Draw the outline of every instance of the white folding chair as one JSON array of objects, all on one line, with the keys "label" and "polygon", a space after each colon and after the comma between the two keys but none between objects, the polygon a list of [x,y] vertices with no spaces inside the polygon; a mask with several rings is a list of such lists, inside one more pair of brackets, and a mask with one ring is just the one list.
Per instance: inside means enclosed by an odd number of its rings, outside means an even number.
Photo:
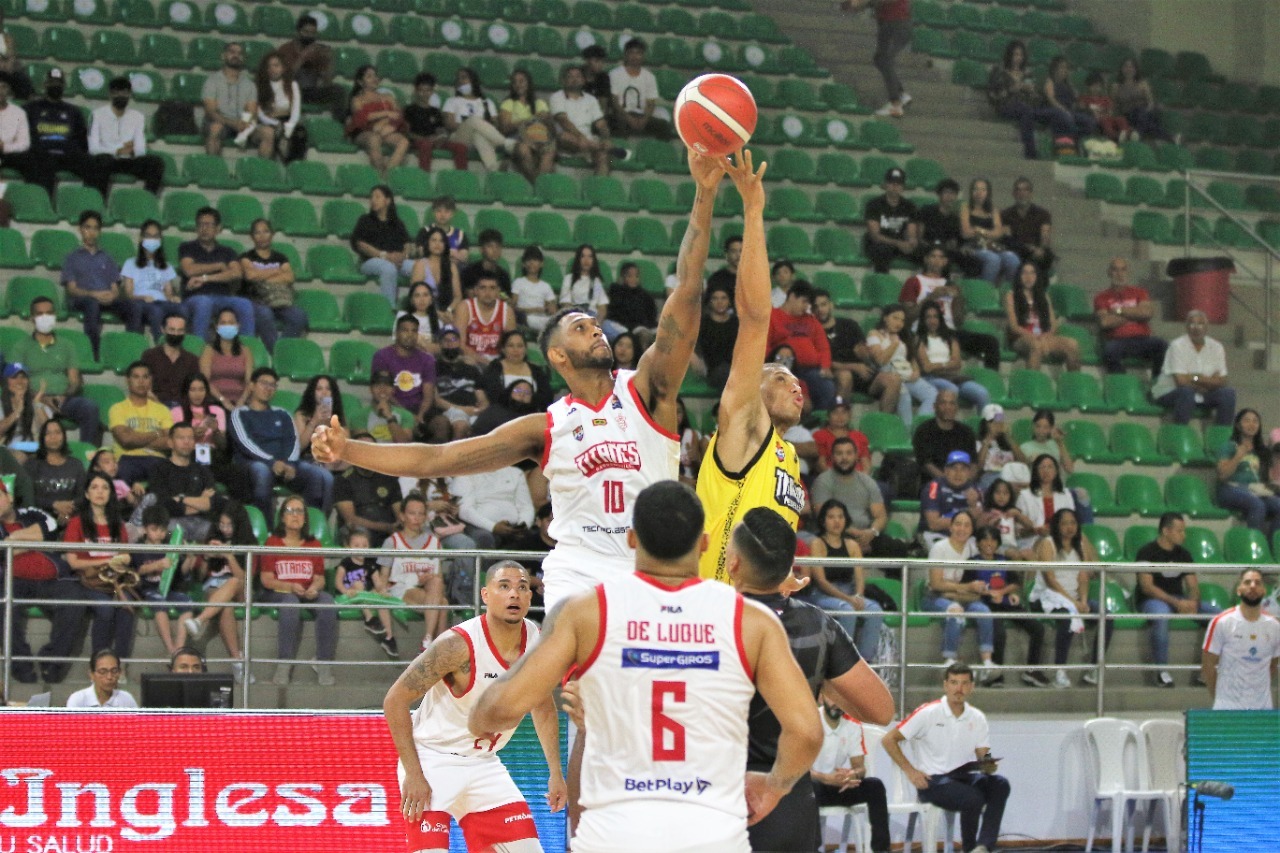
[{"label": "white folding chair", "polygon": [[[1181,785],[1185,777],[1185,727],[1183,721],[1158,719],[1143,722],[1140,726],[1147,761],[1141,766],[1147,768],[1148,774],[1146,787],[1165,796],[1159,803],[1162,807],[1165,826],[1167,849],[1180,850],[1181,798]],[[1149,808],[1143,839],[1143,853],[1148,850],[1155,803]]]},{"label": "white folding chair", "polygon": [[846,851],[852,835],[858,853],[870,853],[870,846],[868,810],[865,804],[849,806],[823,806],[818,809],[824,825],[828,817],[843,817],[843,821],[838,850]]},{"label": "white folding chair", "polygon": [[[945,852],[950,853],[951,831],[955,815],[919,800],[918,792],[898,766],[890,760],[883,769],[879,768],[878,761],[871,757],[877,753],[876,748],[868,748],[868,775],[875,775],[885,783],[889,815],[908,815],[904,850],[911,848],[918,816],[922,827],[922,853],[935,853],[937,849],[937,829],[939,817],[945,817],[947,824],[945,840]],[[878,746],[886,732],[885,728],[864,724],[864,733],[869,745],[874,740]]]},{"label": "white folding chair", "polygon": [[[1126,771],[1125,752],[1130,739],[1135,743],[1140,769],[1146,762],[1145,738],[1134,723],[1116,718],[1098,718],[1086,722],[1084,728],[1093,756],[1096,774],[1094,799],[1085,853],[1091,853],[1100,810],[1103,802],[1109,802],[1111,809],[1111,833],[1113,853],[1121,853],[1126,821],[1129,827],[1128,850],[1133,851],[1132,816],[1138,803],[1150,804],[1164,800],[1164,795],[1143,786],[1140,780],[1130,780]],[[1140,770],[1139,775],[1145,775],[1146,770]]]}]

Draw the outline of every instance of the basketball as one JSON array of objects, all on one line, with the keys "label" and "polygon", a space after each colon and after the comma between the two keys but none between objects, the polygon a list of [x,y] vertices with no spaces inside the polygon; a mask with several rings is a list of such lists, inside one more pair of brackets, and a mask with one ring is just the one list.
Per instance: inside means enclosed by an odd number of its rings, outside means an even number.
[{"label": "basketball", "polygon": [[674,104],[674,121],[681,139],[688,147],[701,154],[711,156],[723,156],[739,149],[748,142],[757,122],[757,108],[753,96],[745,84],[731,76],[717,73],[704,75],[691,80],[679,93]]}]

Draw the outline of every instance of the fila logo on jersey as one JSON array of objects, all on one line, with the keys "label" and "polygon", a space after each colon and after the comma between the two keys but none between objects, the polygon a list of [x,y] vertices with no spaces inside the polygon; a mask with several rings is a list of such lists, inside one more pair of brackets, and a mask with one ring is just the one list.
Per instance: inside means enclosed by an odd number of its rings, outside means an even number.
[{"label": "fila logo on jersey", "polygon": [[798,482],[785,470],[778,468],[775,472],[775,501],[779,504],[788,508],[798,514],[803,510],[805,493],[803,485]]},{"label": "fila logo on jersey", "polygon": [[649,792],[670,791],[678,794],[703,793],[713,784],[708,780],[697,778],[690,780],[667,778],[657,778],[645,779],[625,778],[624,783],[624,789],[628,791]]},{"label": "fila logo on jersey", "polygon": [[[590,447],[574,459],[575,465],[583,475],[588,478],[601,471],[611,469],[640,470],[642,466],[641,457],[636,442],[601,442]],[[575,428],[575,438],[579,438],[578,431],[582,428]]]},{"label": "fila logo on jersey", "polygon": [[483,676],[487,679],[496,679],[500,676],[496,673],[485,672]]},{"label": "fila logo on jersey", "polygon": [[678,614],[683,612],[682,606],[676,605],[662,605],[659,612],[666,613]]}]

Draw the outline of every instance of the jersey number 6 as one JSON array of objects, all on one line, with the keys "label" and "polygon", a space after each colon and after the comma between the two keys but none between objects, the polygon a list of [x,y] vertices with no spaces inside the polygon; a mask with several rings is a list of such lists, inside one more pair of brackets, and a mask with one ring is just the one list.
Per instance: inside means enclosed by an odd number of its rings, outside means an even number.
[{"label": "jersey number 6", "polygon": [[652,685],[652,735],[653,761],[684,761],[686,757],[685,728],[663,712],[668,698],[674,703],[684,703],[686,695],[686,684],[682,682],[654,681]]}]

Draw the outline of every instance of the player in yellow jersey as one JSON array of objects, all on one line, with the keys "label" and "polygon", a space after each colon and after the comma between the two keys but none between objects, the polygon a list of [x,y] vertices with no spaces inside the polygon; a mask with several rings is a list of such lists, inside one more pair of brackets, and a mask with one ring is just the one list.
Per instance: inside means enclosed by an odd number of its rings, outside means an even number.
[{"label": "player in yellow jersey", "polygon": [[696,489],[705,509],[709,544],[700,561],[700,577],[730,582],[723,562],[732,529],[746,512],[755,507],[767,507],[778,512],[795,527],[805,500],[796,450],[781,436],[800,420],[804,398],[799,381],[787,368],[765,361],[771,309],[771,283],[763,219],[765,196],[762,179],[768,165],[763,163],[757,172],[751,168],[750,152],[742,152],[748,169],[730,173],[744,203],[744,234],[734,301],[739,323],[728,380],[720,401],[718,424],[699,472]]}]

